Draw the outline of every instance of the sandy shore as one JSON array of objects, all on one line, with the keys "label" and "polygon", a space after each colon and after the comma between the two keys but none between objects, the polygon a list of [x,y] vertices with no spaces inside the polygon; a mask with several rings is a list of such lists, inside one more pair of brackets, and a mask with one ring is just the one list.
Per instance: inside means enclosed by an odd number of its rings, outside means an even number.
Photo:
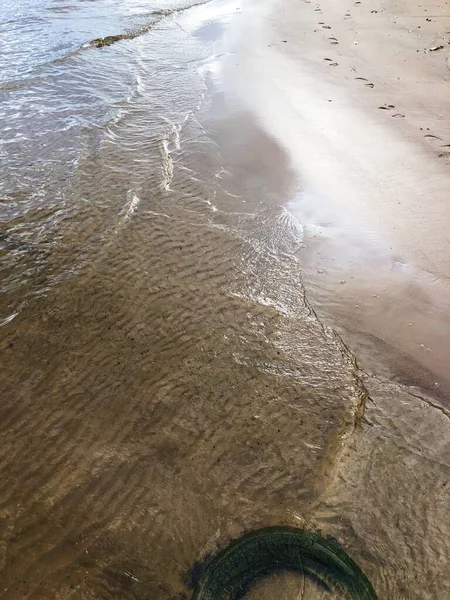
[{"label": "sandy shore", "polygon": [[[13,157],[19,185],[27,174],[31,191],[12,185],[3,257],[8,260],[2,305],[2,400],[0,407],[0,599],[5,600],[183,600],[191,596],[185,578],[191,567],[244,532],[261,526],[287,524],[319,530],[336,538],[370,578],[381,600],[433,600],[450,597],[449,472],[450,413],[445,406],[448,310],[446,210],[448,183],[446,106],[447,48],[424,53],[443,39],[430,27],[443,23],[435,6],[431,22],[374,4],[215,0],[167,13],[142,35],[103,48],[91,47],[60,64],[43,67],[45,77],[10,92],[8,113],[30,138],[25,155],[17,143]],[[56,123],[57,142],[41,143],[41,134],[53,130],[56,100],[71,118],[84,92],[91,101],[93,88],[100,102],[94,109],[100,120],[80,130],[72,176],[55,173],[54,156],[74,147],[74,138]],[[279,576],[257,584],[248,597],[322,600],[336,596],[298,578]],[[131,73],[132,90],[117,100],[115,92]],[[52,108],[37,119],[28,99]],[[49,161],[38,172],[29,156]]]},{"label": "sandy shore", "polygon": [[279,0],[244,4],[247,18],[240,21],[245,35],[236,35],[234,47],[240,59],[228,61],[228,85],[288,155],[298,184],[287,206],[306,228],[305,250],[301,258],[316,308],[346,335],[364,365],[366,355],[379,354],[378,371],[427,388],[445,398],[450,391],[447,367],[450,357],[450,345],[444,333],[450,326],[450,237],[448,226],[450,191],[450,103],[449,94],[450,16],[446,2],[407,3],[351,2],[304,2],[294,5]]}]

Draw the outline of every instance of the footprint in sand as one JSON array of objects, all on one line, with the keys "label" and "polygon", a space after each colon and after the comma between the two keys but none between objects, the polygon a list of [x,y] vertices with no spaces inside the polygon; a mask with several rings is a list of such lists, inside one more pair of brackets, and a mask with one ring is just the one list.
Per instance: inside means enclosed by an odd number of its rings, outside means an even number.
[{"label": "footprint in sand", "polygon": [[438,136],[436,136],[432,134],[427,134],[423,137],[426,139],[429,139],[430,141],[434,140],[443,141],[443,139]]},{"label": "footprint in sand", "polygon": [[[378,107],[379,110],[385,110],[389,111],[395,108],[395,105],[389,104],[381,106]],[[395,113],[390,116],[393,118],[405,118],[405,115],[401,113]],[[435,136],[430,136],[433,137]]]},{"label": "footprint in sand", "polygon": [[373,88],[375,87],[373,83],[369,82],[366,78],[362,77],[356,77],[355,79],[356,81],[360,81],[365,82],[364,85],[369,88]]},{"label": "footprint in sand", "polygon": [[445,150],[437,155],[441,158],[450,159],[450,144],[447,144],[440,146]]}]

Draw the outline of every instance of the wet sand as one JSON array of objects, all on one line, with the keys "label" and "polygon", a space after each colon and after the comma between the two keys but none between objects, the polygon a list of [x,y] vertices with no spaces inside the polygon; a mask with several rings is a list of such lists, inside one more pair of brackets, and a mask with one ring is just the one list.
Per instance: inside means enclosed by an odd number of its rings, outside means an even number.
[{"label": "wet sand", "polygon": [[238,65],[228,64],[229,81],[241,100],[257,114],[262,124],[288,154],[298,181],[297,191],[287,206],[305,225],[307,251],[302,256],[304,268],[309,260],[308,289],[316,295],[316,306],[324,318],[331,312],[331,324],[352,332],[351,338],[356,354],[365,356],[368,337],[374,340],[368,353],[390,354],[382,374],[401,374],[402,381],[418,383],[444,398],[448,396],[449,345],[444,332],[449,329],[450,300],[448,283],[450,272],[448,223],[450,135],[448,87],[450,74],[448,41],[450,22],[446,3],[394,4],[387,7],[372,3],[301,2],[295,9],[282,2],[266,2],[257,6],[249,2],[253,21],[239,43],[242,56]]},{"label": "wet sand", "polygon": [[[2,346],[0,580],[4,599],[180,598],[190,594],[183,576],[195,562],[249,528],[282,523],[316,528],[337,538],[371,579],[381,599],[437,599],[450,595],[448,513],[450,420],[445,395],[431,394],[427,375],[413,381],[393,363],[385,366],[369,336],[375,330],[389,353],[402,351],[444,381],[439,365],[416,357],[402,331],[396,335],[379,303],[348,326],[356,304],[380,290],[383,279],[395,279],[390,291],[401,310],[427,314],[410,294],[416,270],[434,273],[443,299],[432,319],[446,323],[445,251],[431,270],[432,246],[448,247],[442,215],[448,171],[438,152],[401,129],[415,123],[385,115],[377,106],[391,99],[367,95],[381,91],[366,87],[325,64],[324,57],[352,60],[353,43],[329,46],[326,34],[315,32],[316,4],[304,3],[304,10],[271,3],[212,2],[161,23],[161,39],[196,40],[208,49],[202,57],[163,66],[176,83],[193,61],[204,83],[201,103],[188,111],[185,118],[153,135],[144,125],[155,106],[148,102],[155,87],[123,104],[120,118],[105,125],[105,135],[76,172],[74,190],[82,190],[82,210],[65,219],[51,250],[39,241],[19,257],[29,274],[45,259],[46,267],[20,287],[7,287]],[[333,596],[293,577],[277,576],[253,589],[249,596],[324,598]],[[433,182],[433,236],[423,224],[419,246],[409,230],[422,224],[418,193],[419,163]],[[323,5],[319,19],[344,38],[348,22]],[[378,74],[368,55],[360,74],[381,86],[387,72]],[[387,173],[386,139],[403,163]],[[377,145],[373,151],[352,123],[356,114]],[[409,196],[414,209],[399,213],[391,198]],[[364,32],[374,9],[358,5],[366,16],[351,27]],[[409,219],[396,238],[392,230],[399,215]],[[357,174],[372,172],[376,163],[378,186]],[[74,265],[61,276],[60,264]],[[399,280],[391,263],[401,264]],[[296,49],[288,37],[295,29]],[[117,52],[117,45],[96,51]],[[365,369],[358,368],[362,348]],[[390,180],[392,196],[384,195]],[[165,79],[157,90],[165,94]]]}]

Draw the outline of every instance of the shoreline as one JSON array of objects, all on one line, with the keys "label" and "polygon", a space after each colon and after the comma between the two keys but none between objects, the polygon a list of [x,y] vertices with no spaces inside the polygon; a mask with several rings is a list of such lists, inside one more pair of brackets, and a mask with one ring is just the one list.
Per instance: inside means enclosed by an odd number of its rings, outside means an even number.
[{"label": "shoreline", "polygon": [[[114,598],[173,600],[188,597],[185,572],[245,532],[268,526],[295,526],[335,538],[366,573],[381,599],[432,600],[449,596],[448,495],[450,420],[448,412],[423,393],[360,370],[332,311],[329,325],[315,313],[322,291],[306,280],[308,259],[316,272],[313,238],[323,251],[327,240],[341,248],[345,269],[352,249],[354,229],[343,227],[325,195],[321,223],[317,218],[317,196],[305,193],[306,184],[282,135],[287,131],[295,142],[301,119],[290,120],[271,93],[272,82],[286,76],[296,90],[303,72],[284,71],[284,54],[268,61],[269,39],[261,58],[253,41],[256,26],[274,24],[262,3],[216,0],[168,18],[146,35],[93,51],[59,80],[64,91],[75,78],[85,89],[86,73],[93,74],[86,91],[116,88],[134,65],[137,88],[117,107],[120,117],[85,132],[83,161],[64,185],[74,211],[62,221],[48,246],[39,238],[34,249],[48,249],[41,276],[31,278],[34,285],[67,264],[82,263],[66,277],[55,278],[40,294],[30,293],[22,310],[4,327],[2,383],[4,398],[0,406],[0,471],[4,485],[1,491],[0,572],[4,600]],[[288,600],[300,594],[315,600],[324,596],[315,583],[279,574],[250,590],[248,598]],[[242,72],[266,113],[267,123],[226,85],[228,66],[245,67],[249,59],[253,70]],[[12,272],[20,279],[22,263],[32,275],[40,256],[27,251]],[[294,210],[289,201],[310,203],[308,220]],[[315,101],[318,73],[305,78],[313,84],[306,94]],[[305,125],[304,139],[314,142],[321,136]],[[60,99],[70,116],[73,108],[63,92]],[[21,292],[11,291],[11,302],[21,300]],[[271,133],[271,125],[280,125],[280,136]],[[78,98],[76,81],[69,97]]]},{"label": "shoreline", "polygon": [[386,9],[355,5],[344,1],[333,5],[303,2],[297,10],[275,0],[268,0],[257,6],[248,1],[244,35],[235,37],[234,46],[239,55],[239,65],[229,61],[225,68],[225,85],[254,115],[269,136],[273,136],[290,159],[291,176],[299,182],[286,206],[305,228],[305,250],[299,254],[310,301],[327,324],[337,328],[366,369],[371,370],[371,352],[383,361],[376,373],[418,385],[448,404],[450,396],[450,380],[447,367],[450,360],[450,343],[442,333],[450,328],[450,237],[447,226],[450,195],[450,124],[443,120],[450,110],[446,86],[450,85],[449,44],[435,52],[423,52],[445,38],[450,16],[438,19],[435,11],[431,24],[425,10],[415,17],[416,28],[405,29],[412,17],[405,10],[397,17]]}]

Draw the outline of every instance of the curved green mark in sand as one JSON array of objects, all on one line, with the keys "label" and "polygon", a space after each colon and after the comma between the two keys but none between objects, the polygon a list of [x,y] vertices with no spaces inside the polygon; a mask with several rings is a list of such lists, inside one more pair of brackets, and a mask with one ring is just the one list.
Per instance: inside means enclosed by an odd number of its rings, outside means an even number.
[{"label": "curved green mark in sand", "polygon": [[232,542],[229,546],[217,554],[206,567],[195,588],[192,600],[218,600],[224,598],[235,600],[242,597],[254,580],[279,570],[289,570],[303,573],[329,590],[347,593],[353,600],[377,600],[377,596],[371,584],[363,572],[336,542],[322,538],[319,534],[287,526],[276,526],[253,531]]}]

